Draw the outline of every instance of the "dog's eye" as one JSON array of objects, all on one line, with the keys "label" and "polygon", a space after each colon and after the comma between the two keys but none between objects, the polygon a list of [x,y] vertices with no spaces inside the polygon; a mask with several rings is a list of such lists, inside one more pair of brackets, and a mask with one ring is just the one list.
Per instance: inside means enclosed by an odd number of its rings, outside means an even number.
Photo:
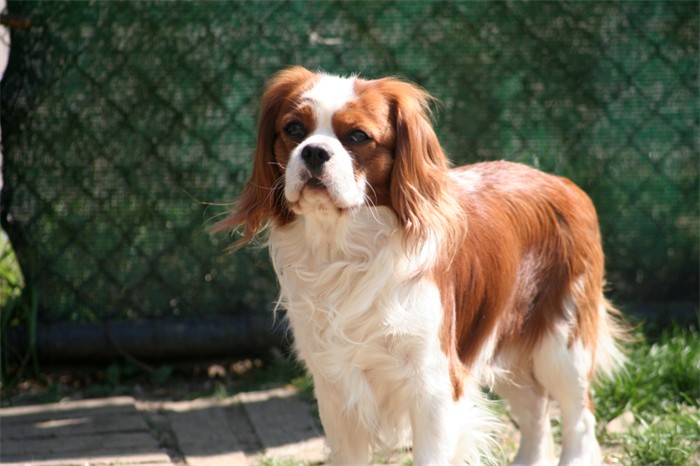
[{"label": "dog's eye", "polygon": [[370,136],[363,131],[359,130],[352,130],[346,138],[346,142],[353,144],[363,144],[371,141]]},{"label": "dog's eye", "polygon": [[299,141],[305,137],[306,133],[304,126],[300,123],[296,122],[292,122],[285,126],[284,131],[290,138],[294,140]]}]

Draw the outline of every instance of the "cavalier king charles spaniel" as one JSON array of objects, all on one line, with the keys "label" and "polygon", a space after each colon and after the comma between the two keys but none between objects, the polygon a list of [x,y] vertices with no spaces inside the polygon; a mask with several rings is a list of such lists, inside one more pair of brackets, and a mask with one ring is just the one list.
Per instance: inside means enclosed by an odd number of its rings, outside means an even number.
[{"label": "cavalier king charles spaniel", "polygon": [[486,162],[452,169],[430,123],[431,95],[416,86],[393,78],[366,80],[356,76],[341,77],[296,67],[275,74],[263,95],[252,174],[231,214],[214,227],[218,232],[241,228],[242,238],[232,246],[242,247],[265,229],[271,258],[280,286],[279,306],[285,309],[293,334],[295,351],[312,375],[332,464],[368,464],[371,450],[387,451],[410,444],[415,465],[476,464],[489,452],[495,421],[486,408],[481,388],[487,386],[507,401],[522,434],[514,464],[542,465],[554,462],[548,410],[550,398],[559,405],[562,421],[561,465],[601,464],[590,386],[595,373],[610,373],[624,361],[617,342],[624,336],[613,309],[603,296],[604,260],[596,212],[590,198],[571,181],[511,162]]}]

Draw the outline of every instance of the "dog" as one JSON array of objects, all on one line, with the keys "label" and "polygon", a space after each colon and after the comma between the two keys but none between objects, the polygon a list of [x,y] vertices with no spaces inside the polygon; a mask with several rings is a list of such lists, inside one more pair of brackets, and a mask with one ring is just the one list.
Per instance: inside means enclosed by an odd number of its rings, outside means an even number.
[{"label": "dog", "polygon": [[368,464],[371,451],[390,451],[399,446],[411,444],[414,464],[475,464],[488,455],[495,421],[485,407],[481,387],[488,386],[508,402],[522,435],[514,464],[542,465],[554,462],[548,410],[550,396],[559,404],[562,418],[562,465],[601,464],[590,386],[595,373],[610,374],[625,361],[618,342],[623,332],[614,309],[603,296],[604,262],[596,211],[589,197],[571,181],[518,164],[498,160],[452,169],[431,125],[432,96],[418,86],[395,78],[368,80],[356,76],[342,77],[293,66],[274,75],[263,94],[252,174],[230,214],[215,226],[216,232],[239,230],[242,237],[231,246],[238,249],[266,231],[271,260],[280,284],[279,307],[284,308],[294,337],[294,349],[312,375],[332,464]]}]

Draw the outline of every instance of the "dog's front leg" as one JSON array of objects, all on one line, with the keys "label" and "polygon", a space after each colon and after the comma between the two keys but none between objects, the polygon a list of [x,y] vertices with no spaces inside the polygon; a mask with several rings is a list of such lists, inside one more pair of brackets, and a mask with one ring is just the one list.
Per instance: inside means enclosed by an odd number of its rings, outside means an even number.
[{"label": "dog's front leg", "polygon": [[413,464],[422,466],[427,465],[445,465],[450,463],[456,447],[456,433],[450,429],[451,404],[451,397],[449,393],[431,392],[427,389],[417,397],[410,411],[411,423],[413,434]]},{"label": "dog's front leg", "polygon": [[368,465],[369,451],[369,443],[368,434],[361,424],[355,410],[349,411],[345,408],[339,395],[340,391],[325,383],[315,378],[315,387],[320,416],[324,429],[328,446],[330,450],[329,461],[330,465]]}]

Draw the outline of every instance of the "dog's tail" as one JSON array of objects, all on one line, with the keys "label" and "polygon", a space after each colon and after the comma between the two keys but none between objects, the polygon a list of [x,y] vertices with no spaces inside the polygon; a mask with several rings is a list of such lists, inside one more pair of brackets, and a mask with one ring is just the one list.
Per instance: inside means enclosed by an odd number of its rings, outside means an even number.
[{"label": "dog's tail", "polygon": [[611,304],[608,300],[602,297],[599,307],[598,332],[596,343],[595,368],[596,376],[610,378],[627,363],[627,358],[621,345],[626,342],[630,342],[634,339],[631,333],[629,325],[623,320],[622,313]]}]

